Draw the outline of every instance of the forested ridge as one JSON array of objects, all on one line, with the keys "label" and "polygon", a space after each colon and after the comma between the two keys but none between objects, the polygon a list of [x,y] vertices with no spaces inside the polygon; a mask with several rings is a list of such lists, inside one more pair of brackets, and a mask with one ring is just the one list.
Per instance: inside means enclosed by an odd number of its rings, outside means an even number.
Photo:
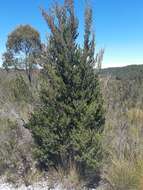
[{"label": "forested ridge", "polygon": [[118,79],[132,79],[130,80],[140,78],[142,79],[143,75],[142,77],[143,69],[143,65],[130,65],[128,66],[121,67],[117,67],[102,69],[100,72],[101,76],[105,76],[109,75],[113,77],[116,77]]}]

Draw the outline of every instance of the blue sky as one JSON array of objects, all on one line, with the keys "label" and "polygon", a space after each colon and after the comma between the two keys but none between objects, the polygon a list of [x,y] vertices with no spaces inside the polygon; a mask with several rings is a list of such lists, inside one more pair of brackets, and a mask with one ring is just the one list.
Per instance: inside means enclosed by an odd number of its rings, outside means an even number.
[{"label": "blue sky", "polygon": [[[103,64],[103,67],[111,67],[122,66],[132,64],[143,64],[143,0],[90,0],[90,4],[91,4],[94,11],[94,18],[93,29],[96,33],[96,42],[97,50],[103,47],[105,48],[105,52]],[[22,24],[30,24],[34,27],[40,32],[42,40],[45,40],[46,33],[48,32],[47,26],[40,13],[39,8],[41,6],[45,7],[46,9],[55,1],[51,0],[1,0],[0,11],[0,55],[5,49],[5,43],[8,35],[17,25]],[[80,24],[79,27],[80,34],[79,39],[80,43],[83,39],[83,25],[84,27],[83,19],[85,0],[75,0],[75,5],[76,15],[78,16]],[[62,2],[62,0],[59,1]]]}]

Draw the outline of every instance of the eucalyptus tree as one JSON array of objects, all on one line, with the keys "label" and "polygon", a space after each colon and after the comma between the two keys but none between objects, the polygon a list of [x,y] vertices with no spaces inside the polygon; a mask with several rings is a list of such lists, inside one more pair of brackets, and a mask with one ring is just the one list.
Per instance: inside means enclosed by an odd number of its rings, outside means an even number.
[{"label": "eucalyptus tree", "polygon": [[6,48],[7,50],[5,54],[4,52],[3,58],[4,62],[3,63],[3,67],[9,69],[7,68],[23,69],[25,70],[27,75],[30,82],[31,84],[32,76],[32,71],[34,67],[38,64],[36,60],[36,57],[38,57],[41,50],[41,44],[40,35],[36,29],[29,25],[20,25],[9,34],[8,39],[6,44]]}]

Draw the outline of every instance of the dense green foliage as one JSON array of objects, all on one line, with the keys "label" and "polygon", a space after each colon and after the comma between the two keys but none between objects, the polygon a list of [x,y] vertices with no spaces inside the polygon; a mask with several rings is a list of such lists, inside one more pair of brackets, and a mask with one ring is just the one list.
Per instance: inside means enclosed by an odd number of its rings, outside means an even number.
[{"label": "dense green foliage", "polygon": [[17,74],[17,77],[15,79],[11,80],[9,84],[13,98],[13,100],[17,101],[21,101],[30,102],[31,99],[32,101],[32,92],[31,92],[28,84],[27,84],[22,76],[23,75],[19,75],[19,77]]},{"label": "dense green foliage", "polygon": [[66,169],[71,162],[75,163],[78,168],[84,172],[86,168],[98,169],[99,166],[102,160],[101,141],[101,134],[103,129],[104,119],[102,94],[101,96],[98,78],[95,71],[94,48],[95,44],[94,39],[94,35],[91,37],[92,11],[88,6],[85,12],[85,24],[84,47],[80,48],[76,41],[78,35],[77,31],[78,27],[77,19],[74,14],[74,6],[72,0],[67,0],[63,6],[56,5],[54,9],[55,16],[42,10],[43,15],[51,31],[51,33],[44,62],[43,75],[43,80],[40,95],[42,104],[35,111],[27,127],[31,130],[37,146],[36,152],[40,162],[45,167],[53,166],[56,167],[61,166]]}]

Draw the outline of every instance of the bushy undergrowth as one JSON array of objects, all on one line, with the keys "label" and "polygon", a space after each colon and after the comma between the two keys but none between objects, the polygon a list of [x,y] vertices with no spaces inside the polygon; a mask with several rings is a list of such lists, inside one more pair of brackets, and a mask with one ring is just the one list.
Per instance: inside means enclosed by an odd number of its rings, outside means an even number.
[{"label": "bushy undergrowth", "polygon": [[35,176],[37,171],[35,169],[35,162],[32,155],[33,143],[30,133],[21,126],[19,126],[17,122],[11,121],[8,119],[1,119],[0,122],[0,174],[1,176],[5,176],[7,181],[14,183],[17,183],[22,182],[26,184],[31,183]]},{"label": "bushy undergrowth", "polygon": [[[105,132],[105,140],[104,144],[106,152],[107,152],[108,158],[105,163],[106,163],[104,168],[103,177],[107,183],[108,185],[108,189],[115,190],[142,190],[143,188],[143,137],[142,139],[143,131],[143,111],[139,109],[136,108],[129,110],[124,113],[122,111],[122,117],[121,114],[119,119],[119,117],[115,119],[115,121],[112,120],[112,125],[110,120],[110,126],[108,123],[108,125]],[[110,138],[110,142],[109,144],[109,140]],[[108,131],[108,136],[107,134]]]},{"label": "bushy undergrowth", "polygon": [[[117,93],[121,85],[121,80],[119,86],[116,86],[116,91],[114,91],[114,86],[111,87],[113,88],[109,93],[109,89],[104,89],[104,94],[106,94],[106,125],[104,133],[104,138],[103,147],[106,153],[104,164],[102,162],[99,167],[103,167],[103,173],[102,177],[104,181],[109,186],[104,189],[112,190],[143,190],[143,137],[142,139],[143,131],[143,112],[141,108],[142,106],[138,104],[133,108],[130,106],[134,104],[127,103],[133,100],[127,97],[123,100],[123,94],[126,94],[124,88],[117,96]],[[6,176],[7,180],[11,182],[16,183],[20,181],[28,185],[34,181],[40,179],[42,173],[35,168],[35,161],[32,154],[33,148],[33,144],[31,144],[31,140],[29,138],[29,133],[26,132],[25,129],[21,128],[15,120],[18,118],[11,117],[10,119],[1,117],[0,122],[0,174]],[[79,174],[77,169],[73,166],[66,172],[60,167],[56,170],[49,171],[49,182],[52,186],[55,181],[58,181],[62,186],[66,188],[73,187],[79,189],[83,189],[85,183],[84,179],[79,178]],[[29,104],[25,103],[20,100],[16,103],[13,99],[11,103],[5,102],[17,112],[21,118],[28,121]],[[86,153],[85,156],[92,153],[92,149],[87,150],[83,143],[78,144],[81,146],[80,151],[83,147]],[[1,109],[1,111],[6,111],[4,105]],[[93,177],[93,174],[90,173],[88,177]],[[118,101],[115,106],[114,101]],[[140,101],[140,97],[136,99]],[[75,137],[78,139],[78,136],[80,133]],[[92,163],[89,159],[89,163],[92,164]],[[12,79],[6,79],[9,81]],[[8,91],[10,89],[6,87]],[[126,104],[123,104],[125,100]],[[102,90],[104,87],[102,85]],[[9,96],[9,93],[8,94],[5,95]],[[89,134],[86,133],[85,136]],[[7,83],[5,80],[5,84]],[[16,104],[16,108],[14,107]],[[11,113],[7,113],[8,115]]]},{"label": "bushy undergrowth", "polygon": [[17,102],[21,101],[28,102],[32,101],[32,91],[30,91],[30,87],[25,81],[22,75],[18,75],[20,76],[16,75],[18,76],[14,79],[10,81],[9,86],[11,94],[11,97],[13,101],[17,101]]},{"label": "bushy undergrowth", "polygon": [[10,71],[7,74],[4,70],[0,70],[0,176],[5,178],[5,180],[14,184],[24,183],[27,185],[37,180],[38,181],[42,174],[36,167],[36,161],[33,156],[34,144],[30,132],[23,127],[24,123],[28,121],[30,113],[32,112],[34,103],[32,103],[37,101],[38,93],[37,86],[37,72],[34,76],[33,82],[30,86],[25,75],[22,71]]},{"label": "bushy undergrowth", "polygon": [[39,88],[40,81],[39,83],[40,77],[38,71],[37,72],[33,72],[33,81],[31,85],[29,83],[24,72],[22,71],[15,71],[11,70],[7,73],[6,71],[2,70],[0,70],[0,105],[12,104],[16,103],[20,105],[22,104],[26,104],[35,105],[33,104],[37,101],[38,103],[39,96],[38,98],[39,92]]}]

